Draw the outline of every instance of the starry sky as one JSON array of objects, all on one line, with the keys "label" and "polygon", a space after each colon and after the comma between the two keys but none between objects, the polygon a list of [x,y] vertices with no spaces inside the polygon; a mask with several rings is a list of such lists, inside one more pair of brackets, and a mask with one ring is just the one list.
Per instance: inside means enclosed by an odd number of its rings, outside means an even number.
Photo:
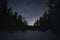
[{"label": "starry sky", "polygon": [[33,24],[36,20],[40,18],[40,16],[42,16],[44,12],[48,9],[48,0],[8,0],[8,6],[11,7],[12,7],[13,12],[17,11],[19,16],[20,13],[23,17],[25,17],[28,23],[28,25],[33,25]]}]

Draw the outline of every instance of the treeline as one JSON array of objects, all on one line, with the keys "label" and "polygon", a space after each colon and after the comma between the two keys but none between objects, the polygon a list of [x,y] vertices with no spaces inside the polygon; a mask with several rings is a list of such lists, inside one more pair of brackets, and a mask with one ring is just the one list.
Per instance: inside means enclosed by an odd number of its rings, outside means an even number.
[{"label": "treeline", "polygon": [[49,29],[50,29],[54,32],[60,32],[60,0],[49,0],[49,4],[48,8],[49,6],[48,11],[47,13],[46,11],[42,17],[39,17],[41,18],[34,23],[35,26],[39,26],[41,28],[39,29],[45,31]]},{"label": "treeline", "polygon": [[26,19],[21,16],[23,15],[19,15],[17,18],[18,12],[13,13],[12,8],[8,8],[8,5],[7,0],[0,0],[0,30],[14,30],[27,29],[27,28],[30,29],[38,29],[44,31],[48,30],[49,29],[50,29],[54,32],[60,32],[60,0],[49,0],[49,4],[48,8],[49,6],[48,12],[44,12],[43,16],[42,16],[37,20],[36,21],[34,24],[34,26],[30,27],[28,25],[27,21],[25,20]]},{"label": "treeline", "polygon": [[44,15],[39,18],[39,20],[36,20],[34,24],[34,26],[37,26],[39,30],[44,31],[48,30],[49,26],[48,28],[48,13],[46,12],[45,11]]},{"label": "treeline", "polygon": [[18,12],[13,13],[12,8],[8,8],[8,5],[7,0],[1,0],[0,5],[0,30],[17,30],[18,28],[18,30],[26,28],[24,27],[28,25],[28,24],[26,20],[25,21],[21,15],[17,16],[18,14]]}]

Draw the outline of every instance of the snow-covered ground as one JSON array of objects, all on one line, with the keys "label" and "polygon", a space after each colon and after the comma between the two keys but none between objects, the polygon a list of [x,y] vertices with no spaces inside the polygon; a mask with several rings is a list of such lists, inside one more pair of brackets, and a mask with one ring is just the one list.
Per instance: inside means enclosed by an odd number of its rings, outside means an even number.
[{"label": "snow-covered ground", "polygon": [[52,32],[51,29],[49,29],[45,32]]},{"label": "snow-covered ground", "polygon": [[0,40],[59,40],[59,39],[56,35],[51,32],[51,30],[45,31],[47,32],[43,32],[35,31],[28,30],[26,31],[22,31],[10,32],[0,32]]}]

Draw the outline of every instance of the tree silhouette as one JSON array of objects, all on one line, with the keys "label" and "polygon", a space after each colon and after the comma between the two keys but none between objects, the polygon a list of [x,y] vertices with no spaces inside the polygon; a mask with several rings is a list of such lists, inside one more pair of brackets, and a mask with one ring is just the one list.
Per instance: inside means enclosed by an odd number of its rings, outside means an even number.
[{"label": "tree silhouette", "polygon": [[59,21],[60,17],[60,13],[59,15],[60,11],[60,4],[59,6],[60,0],[49,0],[49,10],[48,23],[49,27],[51,28],[53,32],[60,32],[60,19]]},{"label": "tree silhouette", "polygon": [[19,23],[22,23],[22,16],[20,15],[19,14],[18,19]]},{"label": "tree silhouette", "polygon": [[15,12],[14,17],[16,20],[18,13],[18,12]]},{"label": "tree silhouette", "polygon": [[6,18],[7,16],[7,0],[0,0],[0,24],[2,27],[0,28],[5,29],[7,28],[3,26],[6,26],[7,24],[6,25],[7,21],[6,19],[8,18]]},{"label": "tree silhouette", "polygon": [[39,21],[38,19],[36,22],[35,20],[34,26],[40,26]]}]

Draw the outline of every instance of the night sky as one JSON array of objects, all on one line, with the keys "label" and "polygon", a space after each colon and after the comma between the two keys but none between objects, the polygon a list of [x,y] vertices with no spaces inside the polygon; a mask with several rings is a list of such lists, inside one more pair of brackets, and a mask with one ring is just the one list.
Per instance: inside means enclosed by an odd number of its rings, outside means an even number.
[{"label": "night sky", "polygon": [[41,17],[46,10],[47,10],[48,6],[48,0],[8,0],[8,6],[11,7],[12,7],[13,12],[17,11],[19,15],[20,14],[24,17],[25,17],[28,22],[28,25],[33,25],[33,24],[36,20],[40,18],[40,15]]}]

